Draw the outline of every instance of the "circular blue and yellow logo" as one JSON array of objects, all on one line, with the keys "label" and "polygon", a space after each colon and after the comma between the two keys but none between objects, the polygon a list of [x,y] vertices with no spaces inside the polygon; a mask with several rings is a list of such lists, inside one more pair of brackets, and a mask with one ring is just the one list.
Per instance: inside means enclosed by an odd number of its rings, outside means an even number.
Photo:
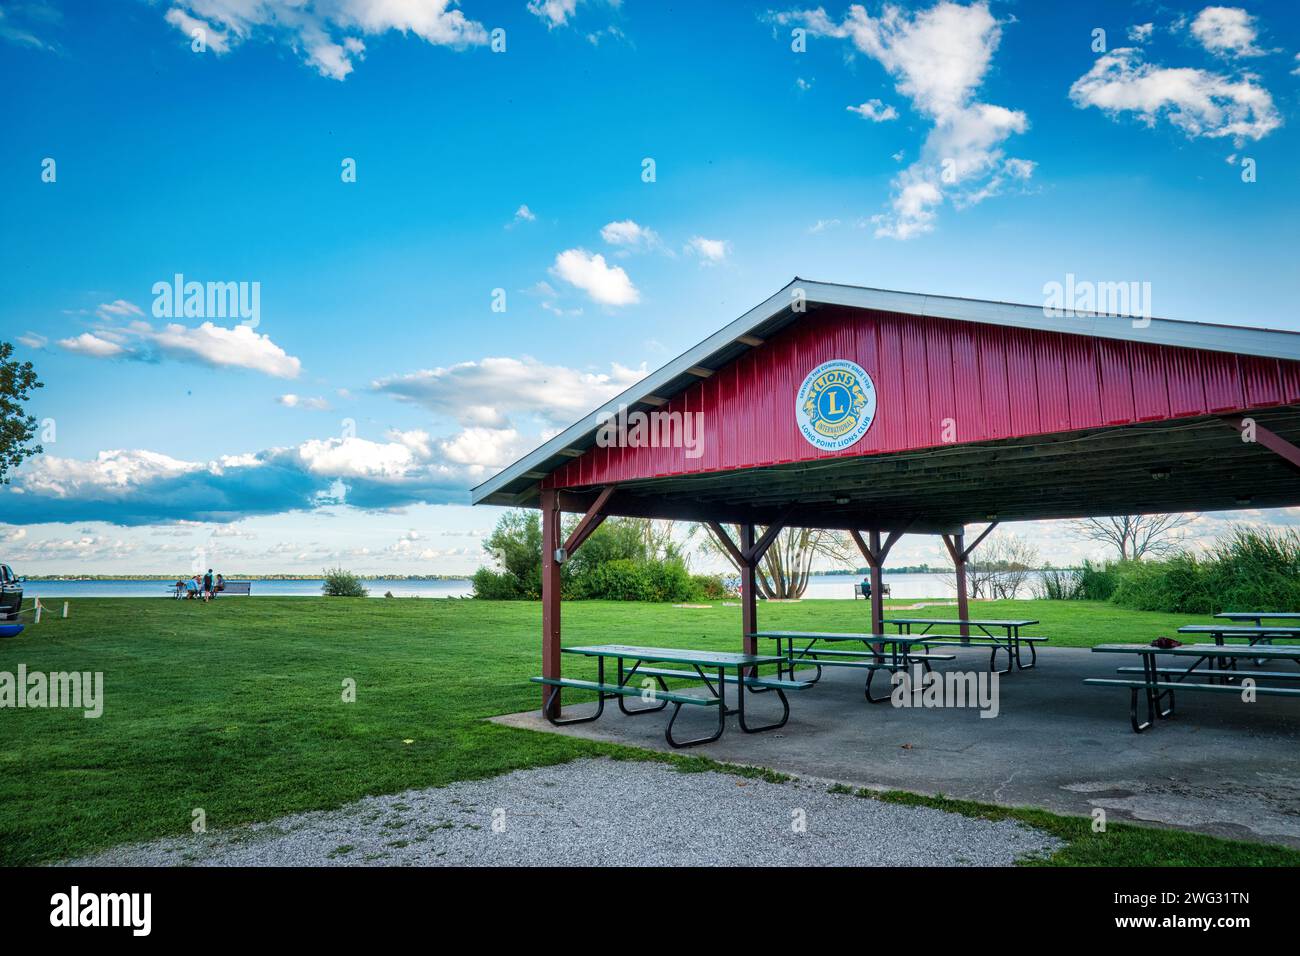
[{"label": "circular blue and yellow logo", "polygon": [[796,396],[796,419],[803,437],[812,445],[822,450],[841,450],[857,442],[867,431],[873,422],[876,408],[876,395],[873,382],[865,369],[851,361],[840,359],[826,362],[813,369],[804,380]]}]

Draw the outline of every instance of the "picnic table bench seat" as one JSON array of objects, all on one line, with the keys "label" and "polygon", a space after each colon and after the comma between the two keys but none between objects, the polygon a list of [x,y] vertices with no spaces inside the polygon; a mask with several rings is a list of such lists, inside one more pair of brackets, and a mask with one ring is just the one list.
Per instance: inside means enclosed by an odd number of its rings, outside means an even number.
[{"label": "picnic table bench seat", "polygon": [[[785,690],[801,690],[812,686],[814,682],[759,676],[745,676],[744,686],[751,689],[756,688],[767,690],[778,688]],[[716,679],[714,676],[703,677],[698,672],[648,667],[639,667],[636,674],[661,678],[675,678],[698,681]],[[731,674],[725,674],[723,678],[727,684],[738,684],[738,678]]]},{"label": "picnic table bench seat", "polygon": [[[1292,681],[1300,681],[1300,670],[1288,671],[1230,670],[1216,672],[1216,676],[1233,679],[1245,678]],[[1176,676],[1189,674],[1188,668],[1166,667],[1156,667],[1153,672],[1160,676]],[[1145,670],[1141,667],[1132,666],[1116,668],[1118,674],[1144,674]]]},{"label": "picnic table bench seat", "polygon": [[[531,682],[554,687],[561,687],[598,692],[607,695],[616,695],[626,697],[639,697],[643,692],[639,686],[614,684],[570,678],[531,677]],[[657,689],[654,693],[656,700],[666,701],[681,705],[716,706],[720,703],[717,697],[700,697],[688,694],[680,694]]]}]

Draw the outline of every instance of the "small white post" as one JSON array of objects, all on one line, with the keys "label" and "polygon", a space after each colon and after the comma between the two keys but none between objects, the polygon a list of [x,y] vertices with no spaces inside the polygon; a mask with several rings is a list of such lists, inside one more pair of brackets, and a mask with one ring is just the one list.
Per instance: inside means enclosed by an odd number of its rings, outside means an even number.
[{"label": "small white post", "polygon": [[69,615],[69,602],[65,601],[63,605],[63,609],[62,616],[65,620]]},{"label": "small white post", "polygon": [[34,599],[35,609],[35,614],[34,623],[39,625],[41,617],[42,607],[39,597]]}]

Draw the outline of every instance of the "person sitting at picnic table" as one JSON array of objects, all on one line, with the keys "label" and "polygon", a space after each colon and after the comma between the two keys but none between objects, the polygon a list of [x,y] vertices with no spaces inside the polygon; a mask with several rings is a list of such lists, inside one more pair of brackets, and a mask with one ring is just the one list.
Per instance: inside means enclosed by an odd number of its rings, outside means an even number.
[{"label": "person sitting at picnic table", "polygon": [[219,593],[225,590],[225,584],[223,575],[219,572],[216,576],[215,585],[215,592]]},{"label": "person sitting at picnic table", "polygon": [[185,581],[186,595],[187,599],[193,599],[199,597],[199,578],[197,574],[194,577]]},{"label": "person sitting at picnic table", "polygon": [[173,597],[176,599],[180,599],[185,596],[186,582],[179,578],[175,583],[173,589]]}]

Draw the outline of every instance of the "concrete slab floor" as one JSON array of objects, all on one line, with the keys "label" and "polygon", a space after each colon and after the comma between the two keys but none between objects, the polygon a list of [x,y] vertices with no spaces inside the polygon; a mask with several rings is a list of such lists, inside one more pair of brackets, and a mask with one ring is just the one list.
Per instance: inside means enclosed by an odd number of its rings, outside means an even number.
[{"label": "concrete slab floor", "polygon": [[[1176,715],[1139,735],[1130,730],[1127,689],[1084,686],[1084,677],[1114,676],[1115,666],[1137,663],[1074,648],[1040,648],[1038,668],[1001,677],[999,716],[982,719],[976,709],[913,709],[866,702],[861,671],[830,667],[821,681],[810,689],[790,693],[791,717],[783,729],[757,734],[741,733],[733,716],[719,741],[679,752],[867,787],[902,790],[1080,815],[1105,807],[1109,820],[1130,819],[1218,835],[1300,847],[1300,708],[1294,699],[1265,697],[1246,705],[1236,695],[1178,694]],[[626,718],[611,701],[600,721],[563,728],[553,727],[536,711],[493,718],[500,724],[665,751],[666,713]],[[675,728],[679,736],[707,733],[716,716],[688,707]],[[941,669],[982,670],[988,667],[988,651],[960,649],[956,661],[940,665]],[[746,699],[751,723],[763,723],[779,712],[777,701],[754,694]],[[884,693],[889,684],[877,677],[872,694]],[[570,713],[586,712],[592,704],[579,704]]]}]

